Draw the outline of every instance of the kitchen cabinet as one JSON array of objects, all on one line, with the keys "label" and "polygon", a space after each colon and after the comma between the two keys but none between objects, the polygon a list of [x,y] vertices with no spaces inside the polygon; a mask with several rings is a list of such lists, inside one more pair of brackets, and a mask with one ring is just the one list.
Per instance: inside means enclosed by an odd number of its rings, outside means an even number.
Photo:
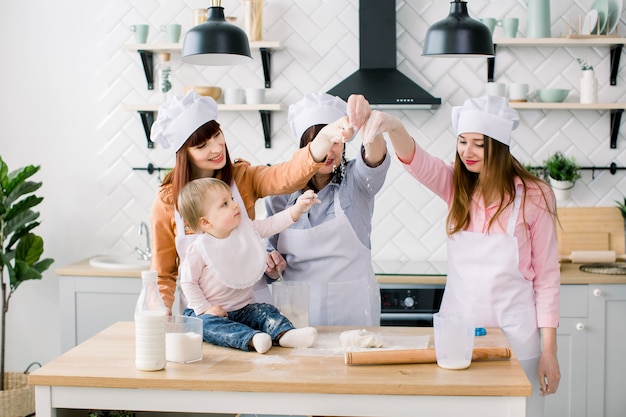
[{"label": "kitchen cabinet", "polygon": [[59,279],[59,289],[61,336],[61,351],[65,352],[118,321],[133,321],[135,307],[141,288],[141,270],[120,270],[96,268],[89,265],[89,260],[83,260],[74,264],[59,268],[55,271]]},{"label": "kitchen cabinet", "polygon": [[[152,90],[154,85],[154,65],[153,54],[159,52],[180,52],[182,49],[182,43],[165,43],[161,44],[131,44],[125,45],[125,49],[138,52],[140,56],[146,78],[148,90]],[[271,112],[282,110],[282,106],[279,104],[245,105],[219,105],[219,111],[258,111],[260,115],[262,124],[265,146],[265,148],[271,148]],[[271,55],[274,50],[280,49],[280,43],[276,41],[259,41],[255,42],[250,42],[250,49],[259,49],[261,57],[264,76],[264,84],[265,88],[271,88]],[[148,148],[153,148],[153,144],[150,140],[150,130],[155,118],[159,106],[147,105],[132,105],[126,107],[127,109],[137,111],[141,119],[143,129],[147,140]]]},{"label": "kitchen cabinet", "polygon": [[[617,75],[622,51],[625,38],[617,37],[600,36],[591,38],[503,38],[494,40],[494,52],[498,46],[512,47],[610,47],[610,85],[617,85]],[[521,109],[564,110],[610,110],[610,148],[615,149],[623,112],[626,107],[626,103],[597,103],[589,104],[565,102],[561,103],[554,103],[531,102],[527,103],[511,103],[512,108]],[[490,82],[494,81],[496,56],[488,59],[487,78]]]},{"label": "kitchen cabinet", "polygon": [[623,323],[626,312],[626,284],[589,284],[585,285],[561,285],[561,314],[560,325],[557,331],[558,355],[562,378],[558,393],[546,398],[546,415],[600,417],[622,415],[626,405],[626,398],[623,394],[623,376],[626,372],[626,360],[623,355],[626,350],[626,327]]}]

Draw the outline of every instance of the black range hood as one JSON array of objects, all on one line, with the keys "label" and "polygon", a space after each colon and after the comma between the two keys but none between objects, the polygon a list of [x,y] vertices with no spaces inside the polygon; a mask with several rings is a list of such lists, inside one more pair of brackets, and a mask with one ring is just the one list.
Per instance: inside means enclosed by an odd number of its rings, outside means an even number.
[{"label": "black range hood", "polygon": [[363,94],[373,108],[406,109],[426,109],[437,108],[441,103],[441,99],[434,97],[398,70],[396,64],[396,0],[359,0],[359,37],[360,67],[357,71],[328,91],[329,94],[338,96],[345,100],[352,94]]}]

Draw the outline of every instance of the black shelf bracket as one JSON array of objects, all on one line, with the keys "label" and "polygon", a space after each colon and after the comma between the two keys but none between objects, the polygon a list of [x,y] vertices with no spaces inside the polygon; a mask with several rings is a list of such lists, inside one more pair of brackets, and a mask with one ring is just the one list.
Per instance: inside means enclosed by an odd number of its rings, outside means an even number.
[{"label": "black shelf bracket", "polygon": [[610,51],[610,66],[611,64],[610,73],[610,85],[616,85],[616,81],[618,72],[621,55],[622,54],[623,44],[617,44],[611,46]]},{"label": "black shelf bracket", "polygon": [[271,49],[267,48],[260,48],[260,52],[262,61],[263,71],[265,84],[265,88],[271,88]]},{"label": "black shelf bracket", "polygon": [[497,45],[495,44],[493,45],[494,51],[494,56],[492,57],[487,58],[487,81],[490,82],[494,82],[495,66],[495,57],[496,49]]},{"label": "black shelf bracket", "polygon": [[146,50],[138,50],[142,63],[147,82],[147,90],[154,90],[154,75],[153,56],[153,52]]},{"label": "black shelf bracket", "polygon": [[618,134],[619,134],[621,120],[624,109],[613,109],[610,113],[610,148],[615,149],[616,147]]},{"label": "black shelf bracket", "polygon": [[155,112],[147,110],[138,110],[141,120],[144,131],[147,141],[147,147],[150,149],[154,148],[154,142],[151,141],[150,136],[151,128],[155,118]]},{"label": "black shelf bracket", "polygon": [[261,110],[259,111],[260,115],[262,124],[265,143],[265,148],[271,148],[271,111]]}]

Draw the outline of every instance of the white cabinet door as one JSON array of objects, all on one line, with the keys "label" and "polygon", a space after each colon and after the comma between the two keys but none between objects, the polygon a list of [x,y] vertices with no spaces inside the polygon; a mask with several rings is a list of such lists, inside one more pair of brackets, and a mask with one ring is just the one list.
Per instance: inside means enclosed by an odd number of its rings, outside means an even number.
[{"label": "white cabinet door", "polygon": [[626,408],[626,392],[624,378],[626,374],[626,285],[589,285],[589,332],[588,401],[587,416],[602,417],[624,416]]},{"label": "white cabinet door", "polygon": [[63,353],[68,350],[118,321],[134,321],[134,310],[141,288],[141,278],[113,277],[90,277],[60,276],[61,327],[61,349]]},{"label": "white cabinet door", "polygon": [[557,393],[546,397],[545,402],[545,416],[576,417],[586,417],[587,401],[587,346],[588,298],[586,285],[561,285],[560,322],[557,334],[558,357],[561,374],[561,379]]}]

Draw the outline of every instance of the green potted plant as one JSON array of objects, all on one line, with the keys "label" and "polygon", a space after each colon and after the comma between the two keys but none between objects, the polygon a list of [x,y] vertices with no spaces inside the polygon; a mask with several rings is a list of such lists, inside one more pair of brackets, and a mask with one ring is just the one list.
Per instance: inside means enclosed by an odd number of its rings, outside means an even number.
[{"label": "green potted plant", "polygon": [[11,297],[20,285],[27,280],[42,279],[42,274],[53,264],[53,259],[41,259],[44,250],[43,239],[32,231],[39,225],[39,213],[33,210],[44,199],[33,194],[41,187],[42,183],[27,180],[40,170],[40,166],[30,165],[10,172],[2,157],[0,157],[0,188],[1,192],[0,209],[0,273],[2,302],[1,306],[0,387],[0,401],[5,415],[25,415],[34,413],[34,387],[28,387],[26,375],[20,372],[5,372],[6,320]]},{"label": "green potted plant", "polygon": [[546,160],[543,162],[548,181],[554,190],[557,200],[568,200],[571,189],[574,187],[576,181],[581,177],[580,168],[573,157],[567,158],[561,151],[557,151]]}]

